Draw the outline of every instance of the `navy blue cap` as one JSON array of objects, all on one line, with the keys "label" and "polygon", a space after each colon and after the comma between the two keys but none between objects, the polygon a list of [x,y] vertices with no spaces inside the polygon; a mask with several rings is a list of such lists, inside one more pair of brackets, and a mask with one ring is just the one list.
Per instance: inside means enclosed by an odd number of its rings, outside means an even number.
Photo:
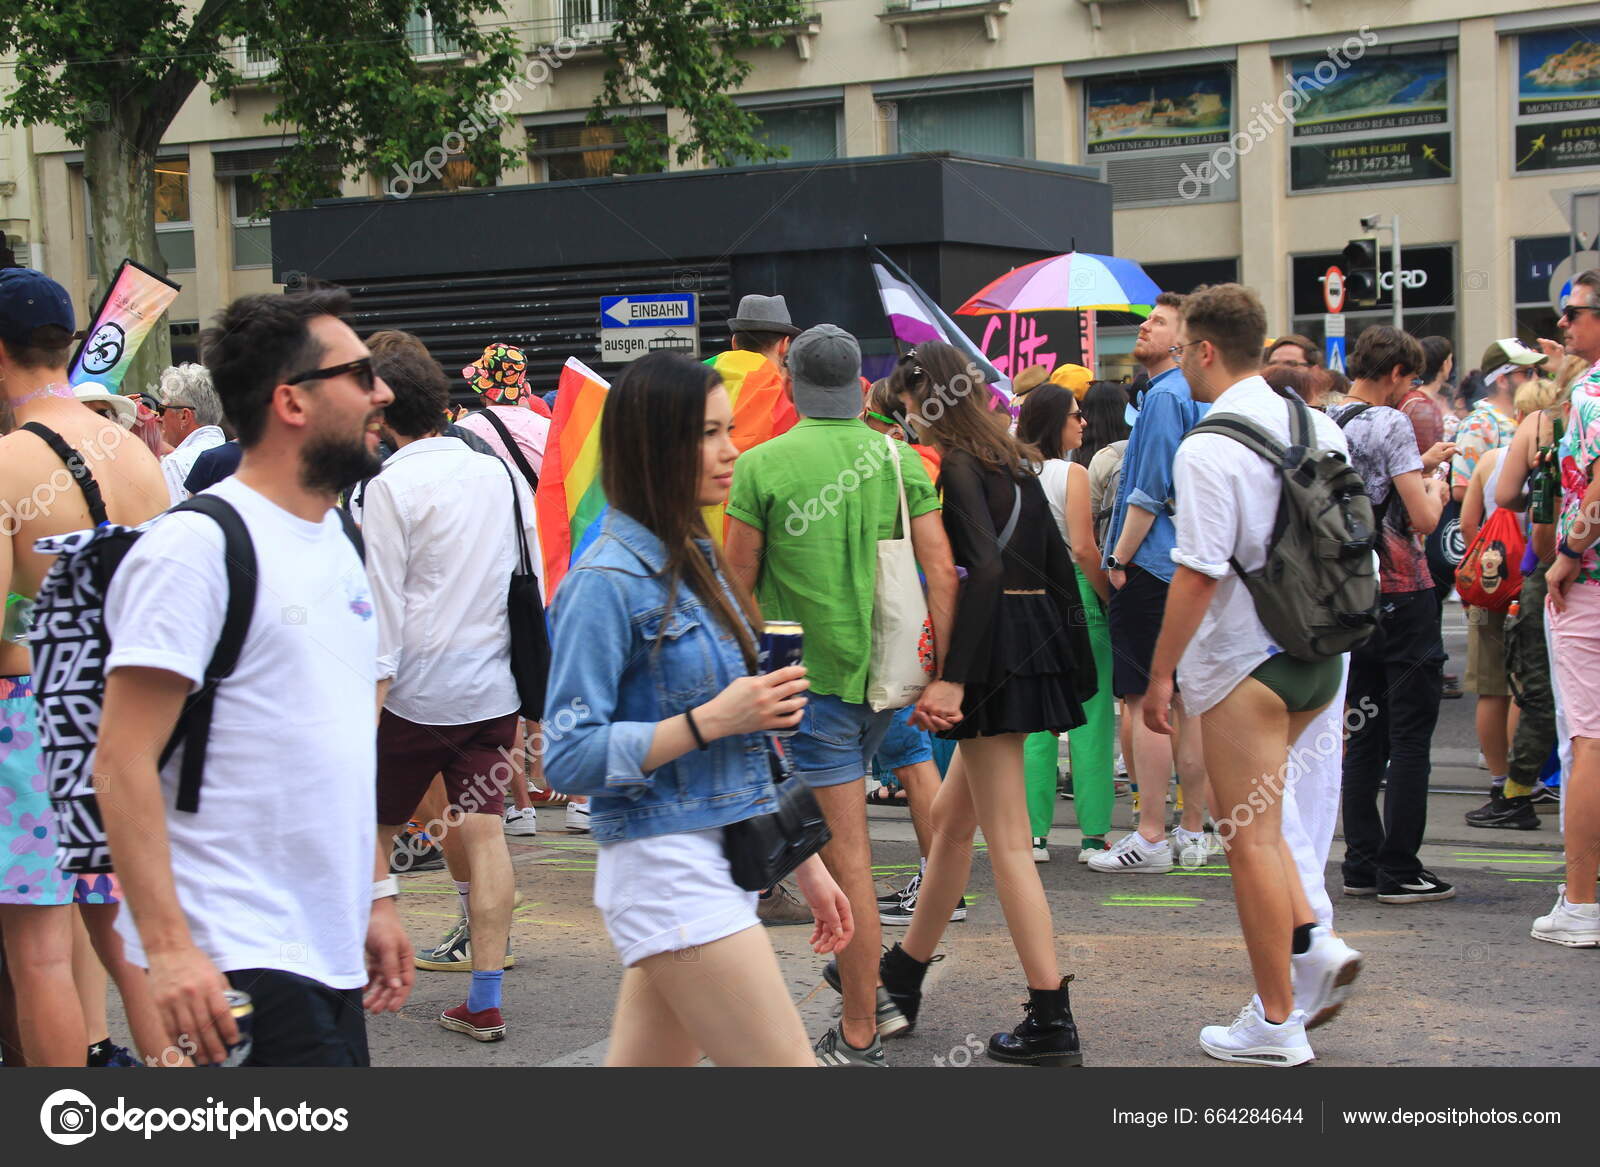
[{"label": "navy blue cap", "polygon": [[28,341],[36,328],[53,325],[72,333],[76,330],[75,316],[70,297],[61,285],[41,272],[30,268],[0,268],[0,338],[18,342]]}]

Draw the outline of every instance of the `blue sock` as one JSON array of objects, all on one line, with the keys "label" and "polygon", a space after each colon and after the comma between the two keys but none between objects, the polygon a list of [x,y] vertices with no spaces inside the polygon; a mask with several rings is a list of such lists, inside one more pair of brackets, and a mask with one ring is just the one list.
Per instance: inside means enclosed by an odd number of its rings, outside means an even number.
[{"label": "blue sock", "polygon": [[503,975],[503,970],[485,971],[473,970],[467,1003],[468,1011],[479,1012],[487,1009],[500,1007]]}]

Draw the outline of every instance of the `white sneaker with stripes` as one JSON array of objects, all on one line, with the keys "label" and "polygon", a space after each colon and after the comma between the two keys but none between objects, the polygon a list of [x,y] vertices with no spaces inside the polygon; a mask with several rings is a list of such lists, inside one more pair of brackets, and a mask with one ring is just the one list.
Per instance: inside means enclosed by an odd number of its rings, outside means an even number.
[{"label": "white sneaker with stripes", "polygon": [[1172,846],[1165,837],[1158,843],[1149,843],[1135,829],[1110,848],[1089,858],[1087,865],[1091,870],[1104,873],[1136,873],[1159,874],[1169,872],[1173,866]]}]

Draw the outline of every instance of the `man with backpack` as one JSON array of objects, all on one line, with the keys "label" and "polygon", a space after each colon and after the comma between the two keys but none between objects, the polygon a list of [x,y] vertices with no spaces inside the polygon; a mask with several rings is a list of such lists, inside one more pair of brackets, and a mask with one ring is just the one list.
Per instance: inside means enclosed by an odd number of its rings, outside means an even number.
[{"label": "man with backpack", "polygon": [[[258,295],[234,301],[201,340],[205,362],[244,451],[239,471],[186,505],[215,499],[207,513],[178,510],[164,517],[128,548],[107,589],[104,612],[110,646],[95,776],[109,841],[134,919],[120,922],[131,960],[145,967],[170,1040],[204,1064],[244,1056],[246,1065],[368,1065],[363,1005],[374,1012],[399,1010],[410,990],[412,952],[393,901],[397,886],[375,841],[377,615],[358,548],[334,503],[339,490],[373,472],[382,410],[393,399],[357,335],[340,319],[350,302],[340,289],[320,289],[289,295]],[[232,671],[218,667],[217,651],[239,596],[254,593]],[[181,745],[168,760],[163,752],[187,706],[208,709],[209,726],[185,725]],[[250,1050],[245,1052],[231,989],[251,999]],[[185,765],[203,749],[201,766]]]},{"label": "man with backpack", "polygon": [[[1397,408],[1425,363],[1422,348],[1414,338],[1389,326],[1371,326],[1360,334],[1348,363],[1352,383],[1346,402],[1327,413],[1345,431],[1354,467],[1360,472],[1378,518],[1381,601],[1378,628],[1370,640],[1352,651],[1347,700],[1352,709],[1343,770],[1343,818],[1347,847],[1343,865],[1344,894],[1375,897],[1385,904],[1411,904],[1452,898],[1454,886],[1422,868],[1418,855],[1426,823],[1431,741],[1442,699],[1444,654],[1439,632],[1439,600],[1421,539],[1438,524],[1450,487],[1431,473],[1455,451],[1443,441],[1419,456],[1411,423]],[[1378,786],[1387,781],[1382,816],[1378,808]]]},{"label": "man with backpack", "polygon": [[[1327,417],[1273,391],[1258,372],[1266,331],[1265,313],[1254,292],[1234,283],[1198,289],[1186,298],[1178,352],[1195,400],[1212,402],[1207,418],[1184,439],[1173,466],[1178,499],[1173,574],[1143,707],[1148,728],[1168,735],[1175,671],[1181,676],[1186,710],[1200,719],[1219,835],[1226,839],[1237,905],[1258,992],[1230,1026],[1207,1026],[1199,1034],[1203,1051],[1220,1060],[1279,1066],[1297,1065],[1314,1058],[1304,1031],[1333,1016],[1359,966],[1359,955],[1318,925],[1283,834],[1283,791],[1295,741],[1336,696],[1342,677],[1341,654],[1377,599],[1371,568],[1372,517],[1358,477],[1350,470],[1344,437]],[[1301,458],[1291,475],[1283,459]]]}]

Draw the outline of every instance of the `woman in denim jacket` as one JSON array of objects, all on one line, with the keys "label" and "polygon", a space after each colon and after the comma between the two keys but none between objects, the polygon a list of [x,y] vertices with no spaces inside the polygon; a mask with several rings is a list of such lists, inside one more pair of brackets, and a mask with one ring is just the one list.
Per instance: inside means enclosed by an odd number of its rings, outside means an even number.
[{"label": "woman in denim jacket", "polygon": [[[732,404],[716,373],[686,358],[662,352],[635,361],[612,387],[601,424],[601,480],[611,508],[598,539],[560,586],[553,603],[553,660],[546,705],[546,773],[554,789],[591,797],[591,828],[599,848],[594,899],[625,966],[607,1065],[692,1065],[704,1054],[720,1065],[815,1065],[805,1032],[755,910],[756,895],[735,885],[723,849],[723,827],[776,809],[763,733],[796,726],[809,684],[800,665],[753,677],[758,609],[719,570],[700,508],[725,502],[738,452],[730,439]],[[838,951],[854,933],[848,902],[815,855],[795,875],[817,921],[811,943],[818,954]]]}]

